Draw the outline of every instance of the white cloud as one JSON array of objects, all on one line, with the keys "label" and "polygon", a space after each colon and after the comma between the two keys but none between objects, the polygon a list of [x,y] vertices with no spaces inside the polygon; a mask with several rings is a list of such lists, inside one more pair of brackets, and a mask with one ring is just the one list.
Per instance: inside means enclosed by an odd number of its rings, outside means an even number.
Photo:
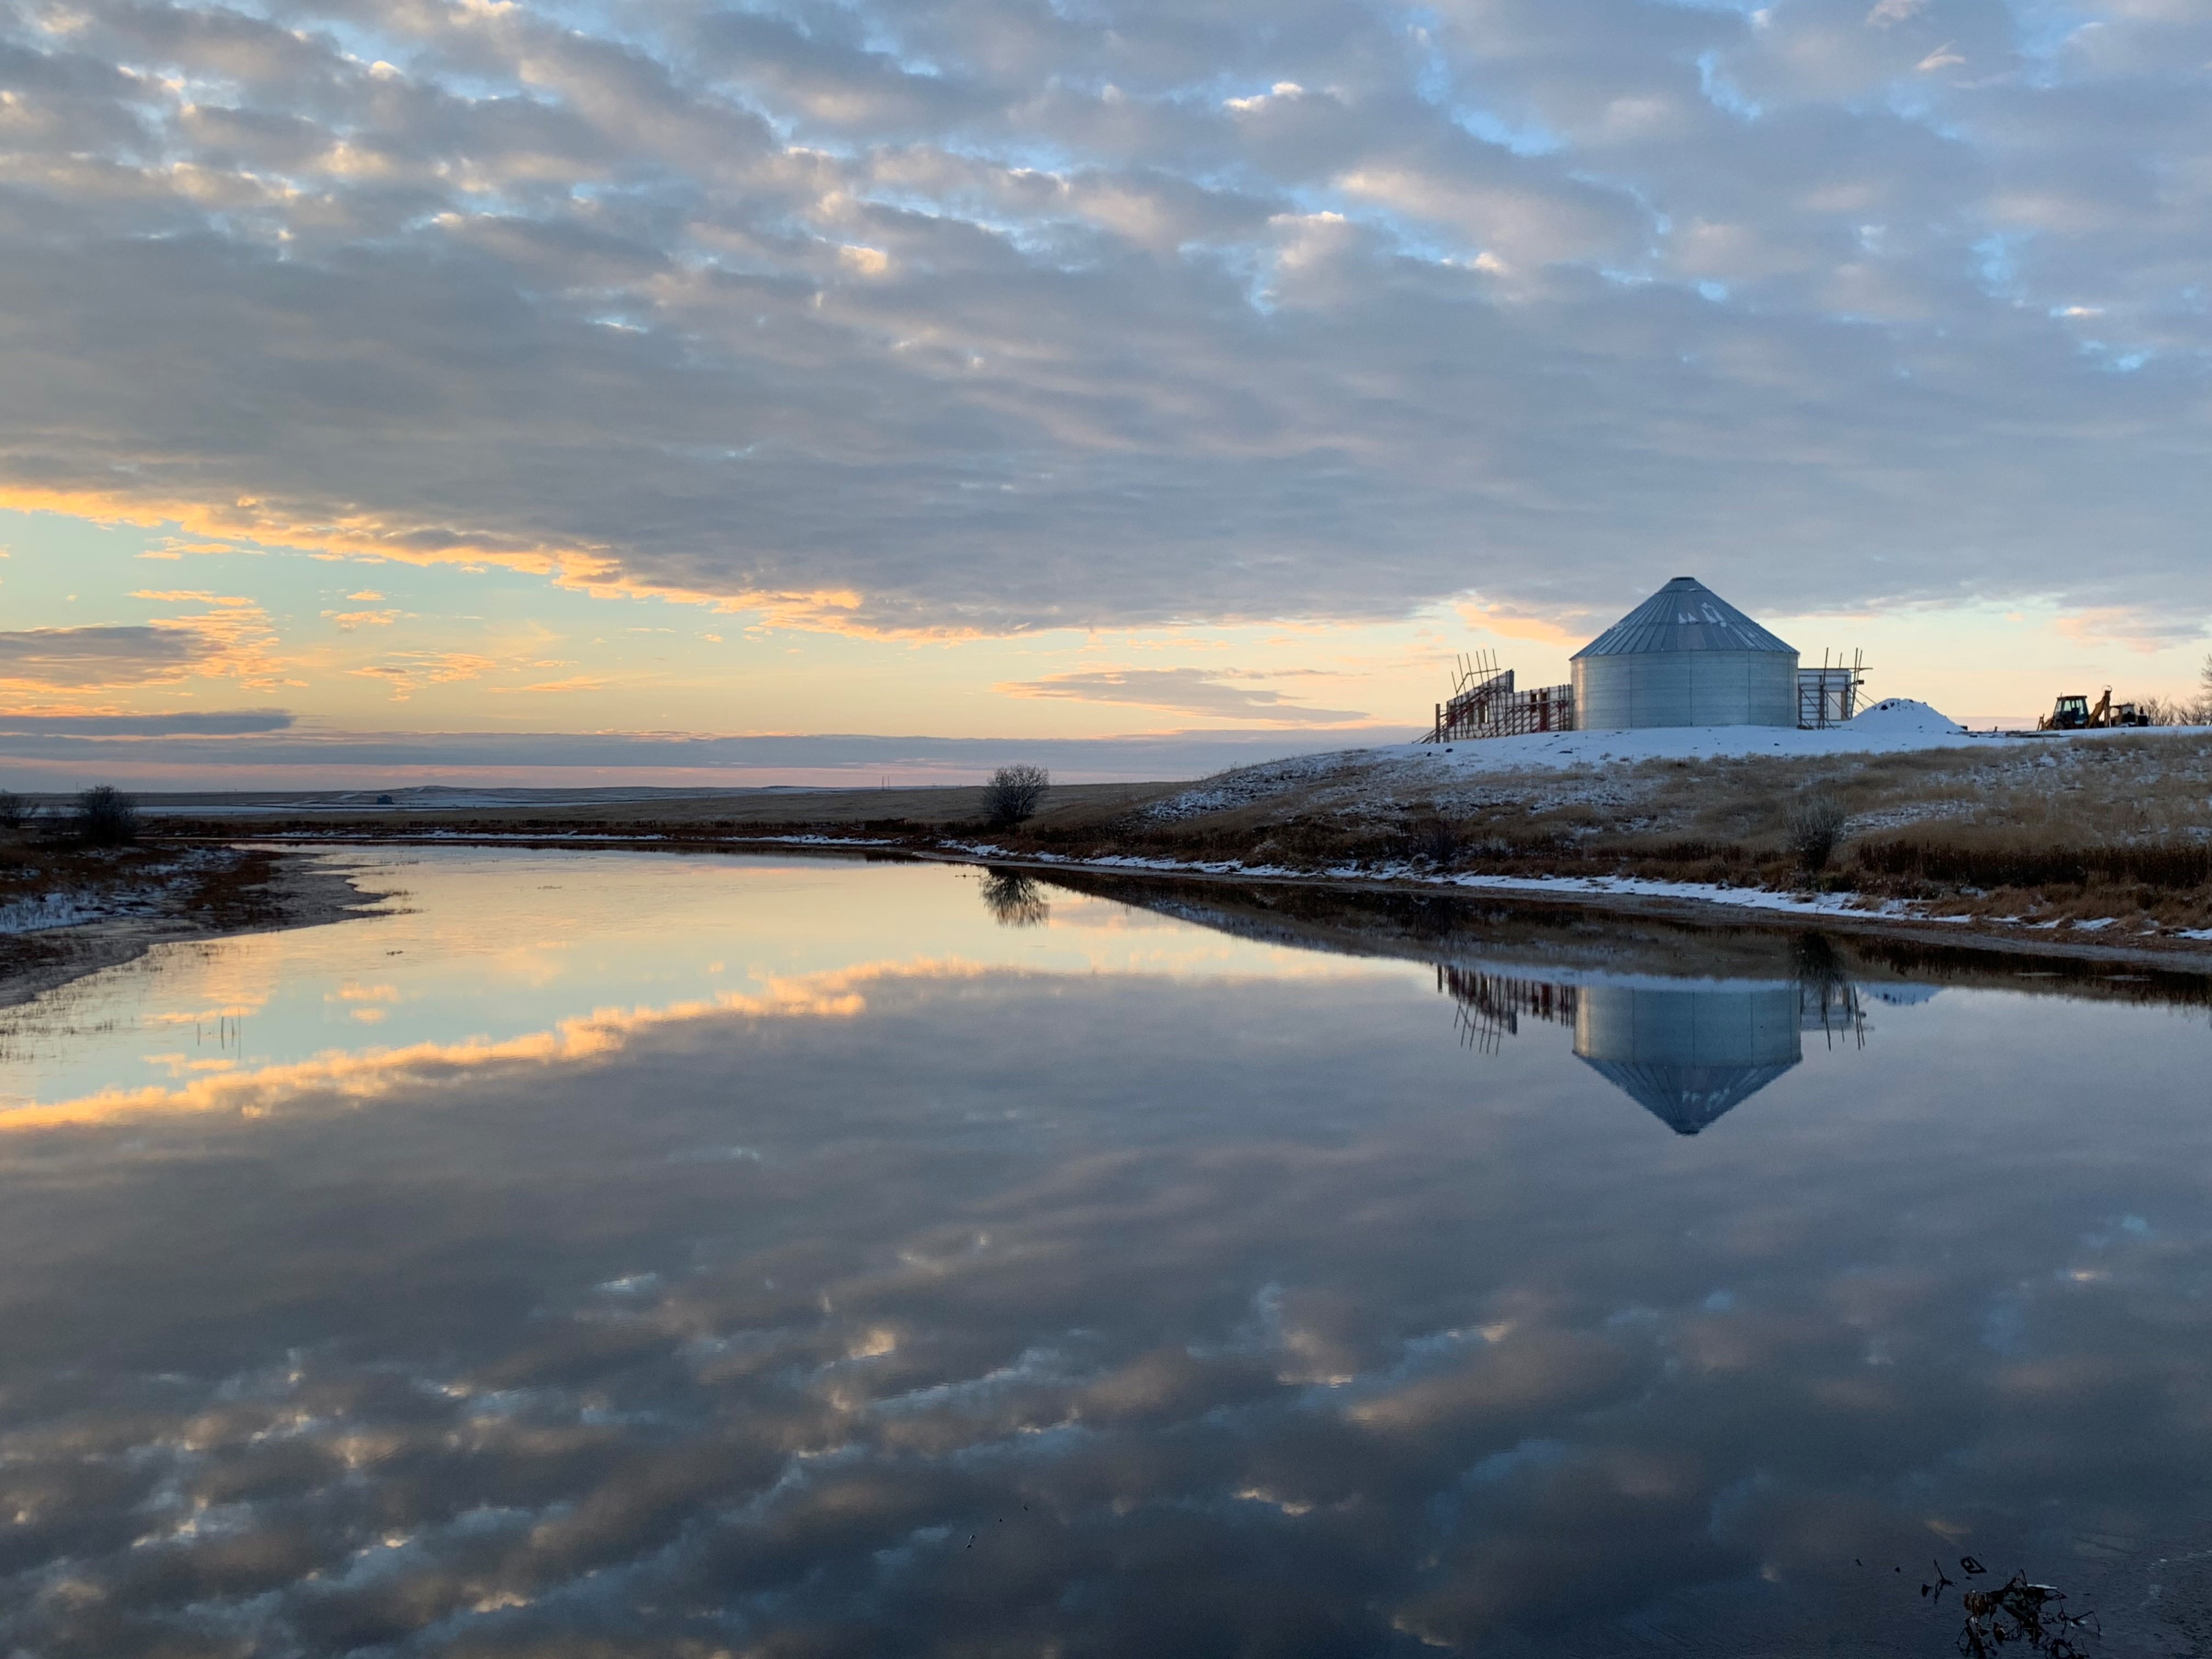
[{"label": "white cloud", "polygon": [[[1538,611],[1627,599],[1686,562],[1755,605],[2075,594],[2084,544],[2112,549],[2097,573],[2212,610],[2212,575],[2198,555],[2212,325],[2193,297],[2212,246],[2212,115],[2190,76],[2212,53],[2212,19],[2177,3],[2093,6],[2089,27],[2054,43],[1996,0],[1811,0],[1765,15],[1618,0],[1443,0],[1421,10],[1335,3],[887,4],[628,7],[552,17],[525,7],[283,0],[265,16],[200,4],[87,0],[68,10],[0,11],[11,99],[0,179],[0,307],[21,324],[0,346],[0,501],[180,520],[191,552],[256,535],[332,553],[526,564],[590,586],[690,593],[802,625],[911,631],[1395,614],[1468,590]],[[378,665],[403,690],[434,672],[410,659]]]}]

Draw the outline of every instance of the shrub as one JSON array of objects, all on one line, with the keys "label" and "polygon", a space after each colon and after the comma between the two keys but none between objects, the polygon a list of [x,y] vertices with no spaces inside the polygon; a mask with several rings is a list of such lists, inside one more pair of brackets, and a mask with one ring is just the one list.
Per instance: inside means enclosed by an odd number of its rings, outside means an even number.
[{"label": "shrub", "polygon": [[1440,869],[1449,867],[1455,860],[1460,851],[1460,837],[1451,824],[1439,816],[1416,820],[1407,830],[1407,846],[1414,856],[1426,860]]},{"label": "shrub", "polygon": [[984,789],[984,807],[988,823],[994,829],[1012,829],[1035,815],[1050,783],[1047,769],[1033,765],[1018,764],[1000,768],[994,773]]},{"label": "shrub", "polygon": [[118,846],[136,841],[140,820],[135,801],[112,787],[103,785],[87,789],[76,798],[76,832],[79,840],[90,846]]},{"label": "shrub", "polygon": [[1823,793],[1808,791],[1800,794],[1785,816],[1785,843],[1803,869],[1814,873],[1826,869],[1848,820],[1848,812],[1834,797]]},{"label": "shrub", "polygon": [[17,831],[23,826],[26,816],[26,806],[21,797],[10,792],[0,790],[0,832],[11,833]]}]

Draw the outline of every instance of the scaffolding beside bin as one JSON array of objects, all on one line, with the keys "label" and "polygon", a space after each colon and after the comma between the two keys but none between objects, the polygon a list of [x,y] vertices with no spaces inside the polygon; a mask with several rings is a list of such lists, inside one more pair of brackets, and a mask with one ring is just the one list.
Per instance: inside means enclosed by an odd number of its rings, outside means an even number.
[{"label": "scaffolding beside bin", "polygon": [[[1571,684],[1519,690],[1513,670],[1500,668],[1493,652],[1458,657],[1454,664],[1454,690],[1448,701],[1436,704],[1431,731],[1419,741],[1438,744],[1545,732],[1563,732],[1578,730],[1577,693]],[[1849,723],[1859,710],[1867,672],[1863,656],[1855,651],[1848,663],[1838,653],[1831,662],[1826,653],[1821,667],[1796,669],[1796,726],[1808,730],[1826,729]]]},{"label": "scaffolding beside bin", "polygon": [[1522,690],[1516,688],[1514,670],[1498,668],[1494,654],[1486,652],[1473,657],[1461,657],[1455,668],[1454,693],[1448,702],[1436,705],[1433,731],[1424,741],[1441,743],[1576,730],[1573,688],[1566,684]]}]

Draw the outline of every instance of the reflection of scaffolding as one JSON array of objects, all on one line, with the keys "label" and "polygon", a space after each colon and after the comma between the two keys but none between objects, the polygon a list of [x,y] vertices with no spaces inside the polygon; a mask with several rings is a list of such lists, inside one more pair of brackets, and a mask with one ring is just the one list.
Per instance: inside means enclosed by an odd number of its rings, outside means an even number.
[{"label": "reflection of scaffolding", "polygon": [[1823,1032],[1832,1049],[1839,1038],[1848,1039],[1862,1049],[1865,1045],[1866,1018],[1856,986],[1840,980],[1801,979],[1799,985],[1799,1028],[1802,1032]]},{"label": "reflection of scaffolding", "polygon": [[1829,653],[1823,651],[1823,665],[1818,669],[1801,667],[1798,672],[1798,725],[1801,729],[1824,729],[1848,722],[1856,715],[1859,690],[1864,681],[1865,668],[1861,653],[1855,650],[1848,665],[1837,652],[1835,663],[1829,663]]},{"label": "reflection of scaffolding", "polygon": [[1443,964],[1437,964],[1437,991],[1451,995],[1457,1005],[1457,1022],[1462,1042],[1487,1054],[1498,1053],[1504,1037],[1516,1035],[1522,1015],[1566,1026],[1573,1024],[1579,995],[1577,987],[1532,981]]},{"label": "reflection of scaffolding", "polygon": [[1453,692],[1449,701],[1436,706],[1433,730],[1424,741],[1438,744],[1575,729],[1572,685],[1562,684],[1522,691],[1516,689],[1514,671],[1499,669],[1494,653],[1486,651],[1472,657],[1462,656],[1455,664]]},{"label": "reflection of scaffolding", "polygon": [[1638,981],[1563,985],[1443,963],[1436,965],[1437,988],[1455,1000],[1460,1042],[1486,1054],[1497,1054],[1524,1016],[1573,1027],[1575,1054],[1682,1135],[1694,1135],[1802,1062],[1803,1033],[1820,1032],[1832,1049],[1842,1042],[1864,1048],[1868,1022],[1858,988],[1838,975],[1803,961],[1795,979],[1765,981]]}]

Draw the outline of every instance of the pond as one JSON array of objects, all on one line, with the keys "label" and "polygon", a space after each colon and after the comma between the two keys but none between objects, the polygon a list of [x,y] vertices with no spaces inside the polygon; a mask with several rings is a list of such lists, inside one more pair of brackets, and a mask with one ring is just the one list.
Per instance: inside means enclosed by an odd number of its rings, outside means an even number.
[{"label": "pond", "polygon": [[337,853],[386,913],[326,927],[163,948],[0,1018],[0,1651],[72,1655],[1641,1654],[1951,1653],[1960,1592],[2023,1570],[2099,1614],[2105,1652],[2185,1653],[2212,1639],[2212,1043],[2202,981],[1989,963],[1775,930],[1704,931],[1578,911],[980,872],[933,864],[453,848]]}]

